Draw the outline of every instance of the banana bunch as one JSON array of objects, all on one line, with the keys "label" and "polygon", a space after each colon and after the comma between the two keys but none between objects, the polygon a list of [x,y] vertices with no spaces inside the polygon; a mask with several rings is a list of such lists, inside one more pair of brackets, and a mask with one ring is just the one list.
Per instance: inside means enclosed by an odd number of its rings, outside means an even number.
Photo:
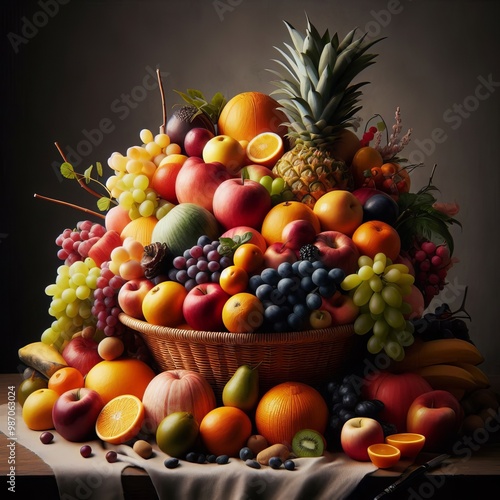
[{"label": "banana bunch", "polygon": [[405,358],[401,361],[392,363],[392,369],[397,372],[414,372],[426,379],[433,389],[446,390],[453,394],[460,400],[467,394],[478,389],[483,389],[490,386],[490,382],[487,376],[478,366],[484,361],[482,354],[472,343],[456,338],[450,339],[439,339],[428,341],[417,341],[407,349]]},{"label": "banana bunch", "polygon": [[67,366],[67,364],[62,356],[56,348],[40,341],[25,345],[18,350],[18,356],[21,362],[37,371],[47,378],[50,378],[51,375],[61,368]]}]

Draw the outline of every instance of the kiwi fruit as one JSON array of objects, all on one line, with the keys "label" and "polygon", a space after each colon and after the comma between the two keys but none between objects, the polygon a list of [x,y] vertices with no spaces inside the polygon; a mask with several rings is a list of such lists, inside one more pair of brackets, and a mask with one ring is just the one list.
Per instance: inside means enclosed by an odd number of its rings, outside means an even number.
[{"label": "kiwi fruit", "polygon": [[292,452],[298,457],[318,457],[323,455],[325,447],[325,440],[320,432],[310,429],[302,429],[295,434],[292,440]]}]

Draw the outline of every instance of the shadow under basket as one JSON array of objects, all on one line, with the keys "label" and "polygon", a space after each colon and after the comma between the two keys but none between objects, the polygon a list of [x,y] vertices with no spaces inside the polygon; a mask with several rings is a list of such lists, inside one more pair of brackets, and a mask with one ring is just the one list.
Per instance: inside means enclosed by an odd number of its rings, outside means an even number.
[{"label": "shadow under basket", "polygon": [[294,381],[315,385],[332,380],[343,371],[353,359],[356,351],[354,330],[351,324],[322,329],[297,332],[273,333],[249,333],[211,332],[178,329],[153,325],[121,313],[119,319],[124,325],[139,333],[145,342],[159,368],[164,371],[176,369],[189,369],[201,373],[213,387],[217,397],[222,394],[223,387],[239,366],[246,363],[252,367],[258,365],[260,386],[261,391],[265,391],[277,384],[288,381]]}]

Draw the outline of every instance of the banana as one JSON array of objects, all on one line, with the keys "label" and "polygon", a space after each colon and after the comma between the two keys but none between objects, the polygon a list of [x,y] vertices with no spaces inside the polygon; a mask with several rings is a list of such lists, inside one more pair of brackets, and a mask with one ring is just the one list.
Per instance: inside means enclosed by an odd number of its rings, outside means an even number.
[{"label": "banana", "polygon": [[429,383],[433,389],[440,390],[446,390],[450,392],[458,391],[470,391],[477,388],[476,382],[473,376],[466,370],[455,365],[443,364],[439,364],[437,365],[430,365],[414,370],[414,373],[416,373],[423,377]]},{"label": "banana", "polygon": [[439,339],[427,341],[417,341],[412,345],[406,348],[404,360],[392,363],[391,368],[395,372],[411,371],[428,366],[443,364],[468,363],[474,365],[479,365],[484,361],[484,357],[477,348],[471,343],[464,340],[454,338],[452,339]]},{"label": "banana", "polygon": [[18,355],[21,362],[38,371],[48,378],[59,369],[68,365],[57,349],[42,342],[38,341],[26,345],[18,350]]},{"label": "banana", "polygon": [[490,386],[490,382],[488,376],[484,373],[482,369],[475,365],[468,363],[452,363],[455,365],[468,371],[476,381],[476,386],[479,390],[479,388],[486,388]]}]

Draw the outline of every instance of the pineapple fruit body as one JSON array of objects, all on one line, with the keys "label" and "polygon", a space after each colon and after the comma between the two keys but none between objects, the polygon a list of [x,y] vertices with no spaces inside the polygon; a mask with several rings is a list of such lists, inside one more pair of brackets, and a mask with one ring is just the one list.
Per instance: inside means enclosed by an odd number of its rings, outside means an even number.
[{"label": "pineapple fruit body", "polygon": [[334,189],[352,189],[353,184],[351,171],[344,161],[335,159],[326,151],[313,147],[309,147],[303,144],[297,144],[281,157],[273,168],[273,173],[282,178],[293,193],[296,200],[304,203],[312,208],[318,199],[325,193]]}]

